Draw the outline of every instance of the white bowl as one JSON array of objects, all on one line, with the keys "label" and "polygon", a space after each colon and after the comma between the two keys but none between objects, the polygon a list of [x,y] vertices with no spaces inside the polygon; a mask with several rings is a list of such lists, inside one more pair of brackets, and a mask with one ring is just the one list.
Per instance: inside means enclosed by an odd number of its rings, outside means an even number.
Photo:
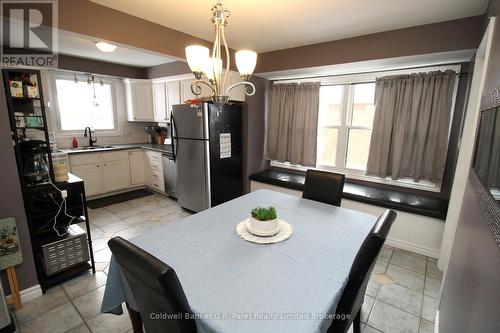
[{"label": "white bowl", "polygon": [[247,227],[248,231],[253,234],[259,236],[271,236],[277,234],[280,230],[280,226],[277,218],[272,220],[265,221],[261,221],[250,217]]}]

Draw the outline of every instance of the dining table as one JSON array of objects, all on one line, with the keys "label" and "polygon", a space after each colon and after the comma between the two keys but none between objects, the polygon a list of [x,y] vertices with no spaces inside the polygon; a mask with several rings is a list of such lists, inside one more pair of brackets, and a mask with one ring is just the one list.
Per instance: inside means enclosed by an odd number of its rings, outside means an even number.
[{"label": "dining table", "polygon": [[[196,324],[197,332],[246,333],[263,332],[326,332],[332,321],[338,303],[348,280],[350,270],[357,252],[376,221],[376,217],[362,212],[326,204],[275,191],[261,189],[169,224],[164,225],[128,240],[172,267],[176,272],[183,288]],[[236,232],[237,224],[249,217],[252,208],[275,206],[279,218],[289,223],[293,231],[289,239],[273,244],[257,244],[242,239]],[[133,295],[114,257],[112,256],[101,308],[102,313],[121,314],[124,301],[133,310],[138,311]]]}]

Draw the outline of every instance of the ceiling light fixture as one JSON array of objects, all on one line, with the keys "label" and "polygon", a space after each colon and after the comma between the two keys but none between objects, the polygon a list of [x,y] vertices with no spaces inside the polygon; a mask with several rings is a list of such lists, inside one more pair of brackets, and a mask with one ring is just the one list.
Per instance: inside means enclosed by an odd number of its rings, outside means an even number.
[{"label": "ceiling light fixture", "polygon": [[[215,103],[227,103],[229,98],[229,93],[234,87],[245,85],[245,94],[251,97],[255,92],[255,87],[249,80],[255,68],[257,57],[255,52],[248,50],[239,51],[235,53],[236,66],[243,81],[229,85],[230,55],[225,36],[224,29],[228,22],[228,18],[230,14],[229,10],[224,10],[220,0],[212,7],[212,22],[215,28],[215,40],[213,45],[211,57],[209,55],[210,50],[206,47],[198,45],[191,45],[185,48],[186,57],[191,70],[196,78],[191,85],[191,90],[197,97],[202,93],[201,84],[209,86],[212,90],[212,98]],[[223,62],[222,55],[222,48],[224,48],[225,54],[225,62]],[[202,79],[202,74],[205,74],[207,80]]]},{"label": "ceiling light fixture", "polygon": [[118,46],[104,42],[96,42],[95,44],[98,49],[103,52],[108,53],[114,52]]}]

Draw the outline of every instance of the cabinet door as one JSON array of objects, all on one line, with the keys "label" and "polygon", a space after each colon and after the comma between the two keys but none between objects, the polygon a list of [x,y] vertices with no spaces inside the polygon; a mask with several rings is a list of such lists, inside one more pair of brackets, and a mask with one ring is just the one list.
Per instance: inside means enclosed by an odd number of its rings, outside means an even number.
[{"label": "cabinet door", "polygon": [[167,115],[167,109],[166,90],[165,83],[154,83],[153,86],[154,117],[156,122],[165,122],[168,120]]},{"label": "cabinet door", "polygon": [[134,186],[143,184],[145,181],[144,164],[143,151],[130,151],[129,154],[130,170],[131,184]]},{"label": "cabinet door", "polygon": [[181,104],[180,83],[179,81],[171,81],[166,83],[167,99],[167,119],[170,120],[170,115],[172,110],[172,106],[174,105]]},{"label": "cabinet door", "polygon": [[194,99],[198,97],[192,93],[191,88],[191,84],[193,80],[189,79],[185,80],[180,81],[181,89],[181,103],[183,103],[187,100],[190,99]]},{"label": "cabinet door", "polygon": [[71,172],[78,177],[83,179],[86,195],[88,197],[99,194],[103,193],[101,171],[101,165],[98,163],[92,163],[94,164],[75,165],[71,167]]},{"label": "cabinet door", "polygon": [[129,159],[121,160],[107,162],[103,162],[103,184],[104,192],[110,192],[130,187],[131,185]]},{"label": "cabinet door", "polygon": [[152,86],[150,82],[132,82],[131,87],[132,109],[133,121],[154,121],[153,101],[152,90]]}]

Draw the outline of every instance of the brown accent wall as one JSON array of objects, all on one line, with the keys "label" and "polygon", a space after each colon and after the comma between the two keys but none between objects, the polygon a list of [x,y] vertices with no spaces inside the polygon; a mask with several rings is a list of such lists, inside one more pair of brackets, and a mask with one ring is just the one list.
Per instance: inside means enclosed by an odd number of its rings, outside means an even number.
[{"label": "brown accent wall", "polygon": [[145,68],[106,62],[66,55],[59,55],[58,64],[59,69],[81,72],[87,72],[97,74],[107,75],[119,77],[139,79],[147,79],[147,69]]},{"label": "brown accent wall", "polygon": [[[92,2],[87,0],[63,0],[58,2],[59,8],[59,28],[65,30],[128,45],[153,51],[181,59],[185,58],[185,46],[192,44],[198,44],[210,47],[210,42],[163,26]],[[210,16],[209,11],[206,16]]]},{"label": "brown accent wall", "polygon": [[187,63],[183,61],[176,61],[174,62],[168,63],[150,67],[146,69],[146,74],[149,79],[158,78],[177,75],[187,74],[192,73]]},{"label": "brown accent wall", "polygon": [[[21,291],[22,290],[38,284],[33,258],[31,244],[25,212],[18,173],[15,158],[7,109],[3,80],[0,80],[0,151],[2,162],[2,170],[0,186],[0,218],[14,217],[16,220],[23,258],[23,263],[15,267]],[[4,287],[7,295],[9,288],[4,282]],[[5,275],[2,271],[2,276]]]},{"label": "brown accent wall", "polygon": [[248,177],[252,174],[265,168],[268,165],[264,158],[265,137],[267,97],[270,81],[257,77],[252,77],[251,82],[256,86],[256,93],[252,96],[247,96],[246,101],[243,106],[243,119],[242,123],[243,131],[243,162],[244,168],[243,172],[244,186],[244,192],[250,192],[250,183]]},{"label": "brown accent wall", "polygon": [[477,48],[481,40],[484,23],[483,15],[442,22],[383,32],[339,40],[274,51],[259,54],[256,73],[302,68],[345,63],[414,55]]}]

